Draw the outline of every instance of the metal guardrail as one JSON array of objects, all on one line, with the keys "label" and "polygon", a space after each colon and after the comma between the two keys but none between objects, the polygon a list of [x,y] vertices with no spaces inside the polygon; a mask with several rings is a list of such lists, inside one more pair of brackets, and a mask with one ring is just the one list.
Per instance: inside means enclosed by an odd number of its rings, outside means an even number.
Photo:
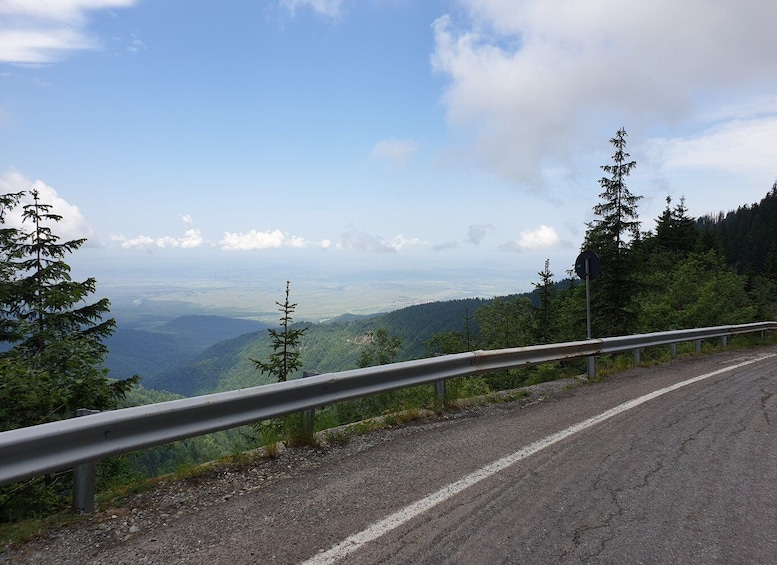
[{"label": "metal guardrail", "polygon": [[323,374],[286,382],[94,414],[0,433],[0,484],[5,484],[148,447],[243,425],[337,402],[428,383],[556,361],[638,350],[647,347],[731,336],[737,334],[777,330],[777,322],[760,323],[665,332],[498,350],[470,352],[335,373]]}]

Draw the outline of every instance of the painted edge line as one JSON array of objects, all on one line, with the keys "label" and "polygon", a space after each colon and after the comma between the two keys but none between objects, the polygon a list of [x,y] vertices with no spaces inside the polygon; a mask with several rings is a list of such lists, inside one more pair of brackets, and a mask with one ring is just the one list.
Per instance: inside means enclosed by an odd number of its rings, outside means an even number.
[{"label": "painted edge line", "polygon": [[777,354],[766,354],[758,357],[674,384],[631,400],[530,444],[513,453],[495,461],[479,469],[425,497],[372,524],[364,530],[352,535],[328,549],[319,553],[304,561],[299,565],[330,565],[351,554],[370,542],[401,526],[417,516],[442,503],[470,487],[494,475],[520,461],[573,435],[592,427],[613,417],[670,392],[709,378],[773,357]]}]

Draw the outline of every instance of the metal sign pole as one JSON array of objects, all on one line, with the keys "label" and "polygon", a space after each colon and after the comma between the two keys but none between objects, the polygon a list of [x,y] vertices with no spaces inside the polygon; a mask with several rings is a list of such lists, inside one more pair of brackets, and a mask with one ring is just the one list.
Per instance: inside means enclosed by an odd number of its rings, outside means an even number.
[{"label": "metal sign pole", "polygon": [[588,340],[592,339],[591,321],[590,304],[590,260],[587,256],[585,259],[585,269],[586,291],[586,303],[587,325],[587,338]]},{"label": "metal sign pole", "polygon": [[[590,261],[589,257],[585,257],[586,275],[586,302],[587,324],[587,339],[592,340],[591,318],[590,305]],[[596,374],[595,365],[595,357],[590,355],[587,359],[587,370],[588,378],[591,379],[595,378]]]},{"label": "metal sign pole", "polygon": [[[594,252],[588,251],[583,251],[577,258],[575,264],[575,271],[581,279],[585,279],[586,291],[586,313],[587,335],[588,340],[592,340],[591,310],[590,303],[590,281],[600,273],[601,266],[599,257]],[[587,358],[588,364],[588,378],[595,378],[595,357],[592,356]]]}]

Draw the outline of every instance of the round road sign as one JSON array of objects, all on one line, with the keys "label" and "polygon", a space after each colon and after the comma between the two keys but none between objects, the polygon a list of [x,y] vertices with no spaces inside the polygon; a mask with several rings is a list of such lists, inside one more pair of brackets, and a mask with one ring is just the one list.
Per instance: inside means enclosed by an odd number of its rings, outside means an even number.
[{"label": "round road sign", "polygon": [[601,268],[600,258],[593,251],[583,251],[577,258],[575,264],[575,273],[582,279],[593,279],[600,274]]}]

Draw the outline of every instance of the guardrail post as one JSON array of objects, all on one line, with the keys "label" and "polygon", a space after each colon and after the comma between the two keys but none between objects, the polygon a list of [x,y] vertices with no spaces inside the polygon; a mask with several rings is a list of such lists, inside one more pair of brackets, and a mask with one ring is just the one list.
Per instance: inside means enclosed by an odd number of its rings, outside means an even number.
[{"label": "guardrail post", "polygon": [[435,395],[434,404],[435,413],[440,414],[444,411],[445,405],[446,380],[434,381],[434,391]]},{"label": "guardrail post", "polygon": [[727,346],[728,336],[722,336],[721,340],[722,344],[722,350],[724,350],[725,351]]},{"label": "guardrail post", "polygon": [[[315,408],[310,408],[302,411],[302,431],[305,441],[312,444],[314,440],[315,418]],[[319,375],[321,373],[304,371],[303,372],[302,378]]]},{"label": "guardrail post", "polygon": [[695,340],[695,348],[696,354],[700,354],[701,352],[702,346],[702,342],[700,339],[696,339],[698,340]]},{"label": "guardrail post", "polygon": [[640,364],[640,349],[634,349],[633,352],[633,357],[635,366],[639,366]]},{"label": "guardrail post", "polygon": [[[74,475],[73,506],[74,510],[81,513],[90,513],[94,512],[95,506],[95,494],[96,462],[89,462],[81,464],[75,466],[73,470]],[[78,409],[76,413],[76,417],[86,416],[101,412],[98,410],[82,409]]]},{"label": "guardrail post", "polygon": [[670,343],[670,350],[672,360],[677,358],[677,345],[676,343],[672,343],[671,345]]},{"label": "guardrail post", "polygon": [[595,358],[594,356],[589,356],[587,359],[587,369],[588,379],[593,379],[596,377]]}]

